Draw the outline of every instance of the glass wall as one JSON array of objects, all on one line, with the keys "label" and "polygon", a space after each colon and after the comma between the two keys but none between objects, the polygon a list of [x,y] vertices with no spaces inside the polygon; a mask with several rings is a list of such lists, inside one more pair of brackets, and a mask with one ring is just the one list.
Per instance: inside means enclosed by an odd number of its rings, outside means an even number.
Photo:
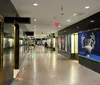
[{"label": "glass wall", "polygon": [[69,36],[65,35],[65,49],[66,53],[68,49],[67,50],[68,46],[67,43],[68,45],[68,37]]},{"label": "glass wall", "polygon": [[62,35],[61,38],[61,50],[64,50],[65,52],[65,35]]},{"label": "glass wall", "polygon": [[61,50],[61,36],[59,36],[58,39],[58,50]]}]

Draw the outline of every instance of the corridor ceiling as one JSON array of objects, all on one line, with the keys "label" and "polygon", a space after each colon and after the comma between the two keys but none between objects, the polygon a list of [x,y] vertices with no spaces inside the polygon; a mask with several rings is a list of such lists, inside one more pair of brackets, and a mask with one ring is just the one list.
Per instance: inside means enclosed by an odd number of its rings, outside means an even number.
[{"label": "corridor ceiling", "polygon": [[[11,0],[11,1],[15,7],[21,17],[31,17],[31,19],[32,23],[30,25],[26,25],[29,31],[35,31],[36,33],[35,37],[43,37],[50,33],[52,33],[57,32],[57,31],[62,29],[75,23],[92,15],[95,13],[100,11],[100,0]],[[59,23],[61,24],[61,28],[57,28],[55,27],[55,23]],[[32,5],[35,3],[39,4],[38,5],[37,7]],[[86,5],[87,6],[91,7],[89,9],[85,9]],[[34,20],[36,17],[37,21],[34,21]],[[54,18],[55,16],[55,20]],[[36,24],[36,28],[35,26]]]}]

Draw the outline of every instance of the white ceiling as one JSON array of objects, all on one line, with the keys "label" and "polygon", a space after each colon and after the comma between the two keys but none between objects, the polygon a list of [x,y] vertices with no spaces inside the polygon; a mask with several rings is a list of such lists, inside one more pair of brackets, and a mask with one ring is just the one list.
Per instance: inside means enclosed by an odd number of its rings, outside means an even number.
[{"label": "white ceiling", "polygon": [[[28,29],[28,30],[33,31],[35,30],[34,25],[38,26],[36,28],[36,37],[42,37],[48,34],[53,32],[57,32],[59,30],[63,29],[63,28],[73,24],[93,14],[99,11],[100,11],[100,0],[11,0],[18,12],[21,17],[31,17],[31,19],[32,23],[30,25],[26,25]],[[55,22],[57,22],[61,24],[61,28],[57,28],[54,26]],[[33,3],[36,3],[34,2],[38,3],[38,6],[36,7],[33,6]],[[85,6],[90,6],[90,9],[85,9]],[[78,15],[77,16],[73,16],[74,13],[78,13]],[[33,20],[35,17],[37,20],[35,23]],[[62,10],[61,11],[61,7],[62,5],[64,9]],[[68,19],[72,20],[69,22],[67,22]],[[63,17],[62,15],[61,17],[61,13],[64,13]],[[55,20],[54,18],[55,16]],[[42,33],[43,31],[43,35]]]}]

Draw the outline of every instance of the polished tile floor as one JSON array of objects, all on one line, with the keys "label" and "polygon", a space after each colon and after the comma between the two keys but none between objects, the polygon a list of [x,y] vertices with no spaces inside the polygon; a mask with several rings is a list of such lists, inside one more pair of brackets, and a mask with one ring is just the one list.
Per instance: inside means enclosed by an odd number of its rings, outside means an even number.
[{"label": "polished tile floor", "polygon": [[43,47],[36,47],[35,49],[31,51],[30,55],[25,59],[23,66],[20,70],[20,71],[17,76],[15,80],[14,80],[12,85],[100,85],[100,74],[97,73],[85,67],[80,65],[77,61],[73,60],[69,60],[63,56],[55,52],[52,52],[47,49],[46,49]]},{"label": "polished tile floor", "polygon": [[[3,68],[4,66],[3,71],[3,81],[4,79],[3,84],[4,85],[8,85],[11,81],[13,77],[13,70],[14,56],[14,48],[9,49],[9,48],[5,49],[4,48],[3,57]],[[22,46],[18,49],[20,50],[20,54],[19,57],[20,55],[20,60],[19,64],[21,65],[21,63],[24,59],[25,56],[23,55],[25,54],[24,51],[24,47]]]}]

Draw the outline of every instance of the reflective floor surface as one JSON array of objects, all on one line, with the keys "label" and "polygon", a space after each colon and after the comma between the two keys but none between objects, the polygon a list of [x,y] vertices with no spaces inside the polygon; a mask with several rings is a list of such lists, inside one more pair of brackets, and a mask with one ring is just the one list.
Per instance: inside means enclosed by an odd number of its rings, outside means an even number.
[{"label": "reflective floor surface", "polygon": [[[3,81],[4,79],[3,85],[8,85],[11,81],[13,77],[13,73],[14,61],[14,49],[12,48],[13,49],[8,49],[4,50],[3,59],[3,68],[4,66],[3,72],[4,70],[3,75]],[[24,48],[22,47],[20,47],[19,51],[20,49],[20,53],[19,57],[20,55],[20,60],[19,64],[21,64],[21,63],[24,59],[24,55],[23,57],[24,53],[23,55],[24,51],[23,53]]]},{"label": "reflective floor surface", "polygon": [[80,65],[79,63],[78,65],[78,62],[74,60],[70,60],[63,56],[55,52],[52,52],[47,49],[44,48],[44,47],[38,46],[40,47],[36,47],[33,51],[32,49],[30,54],[24,62],[23,68],[21,68],[19,73],[18,74],[16,78],[13,82],[12,85],[100,85],[100,74],[97,73],[85,67]]}]

